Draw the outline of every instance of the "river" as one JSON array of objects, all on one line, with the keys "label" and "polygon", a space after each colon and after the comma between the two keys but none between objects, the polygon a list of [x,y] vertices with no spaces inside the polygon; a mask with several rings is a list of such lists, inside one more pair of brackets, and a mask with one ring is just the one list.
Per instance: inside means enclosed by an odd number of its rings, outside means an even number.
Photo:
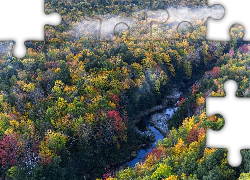
[{"label": "river", "polygon": [[[148,153],[149,153],[151,149],[156,147],[156,143],[161,139],[162,141],[164,138],[164,136],[160,133],[161,132],[152,126],[150,125],[148,126],[155,136],[155,140],[152,144],[151,143],[147,149],[141,149],[138,153],[137,157],[134,159],[128,162],[129,167],[135,167],[136,163],[137,163],[143,160]],[[165,110],[164,114],[168,115],[171,118],[176,111],[178,107],[173,107],[175,108],[169,108]],[[149,122],[149,119],[148,120]]]}]

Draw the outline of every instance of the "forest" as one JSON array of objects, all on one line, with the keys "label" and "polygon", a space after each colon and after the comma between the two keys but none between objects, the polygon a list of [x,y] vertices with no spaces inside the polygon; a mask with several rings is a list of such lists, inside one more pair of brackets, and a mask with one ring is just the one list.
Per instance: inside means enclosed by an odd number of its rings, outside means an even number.
[{"label": "forest", "polygon": [[[226,80],[231,79],[237,81],[239,88],[237,92],[237,97],[249,97],[250,79],[250,45],[243,41],[244,29],[237,24],[230,29],[231,42],[206,41],[206,19],[197,20],[179,27],[174,21],[170,24],[155,24],[148,26],[148,18],[145,11],[149,6],[152,11],[162,10],[167,7],[205,8],[207,2],[203,0],[192,1],[188,0],[144,0],[45,0],[45,10],[47,14],[54,12],[60,13],[62,17],[62,23],[58,26],[45,26],[45,41],[29,41],[25,43],[27,50],[26,57],[19,59],[12,56],[13,42],[7,42],[6,50],[0,52],[0,179],[13,180],[82,180],[86,179],[121,180],[137,179],[141,180],[156,179],[175,180],[179,179],[190,180],[200,179],[207,180],[250,179],[250,153],[247,149],[242,151],[243,163],[237,168],[230,167],[227,162],[227,150],[206,148],[206,129],[210,128],[218,130],[223,127],[224,121],[223,117],[219,115],[206,118],[205,109],[205,99],[209,96],[224,96],[223,85]],[[162,104],[165,97],[171,95],[174,88],[186,95],[180,99],[176,113],[168,122],[169,133],[167,137],[157,143],[157,147],[152,149],[141,162],[137,163],[135,167],[129,167],[125,164],[131,160],[131,154],[140,149],[143,145],[152,143],[152,138],[136,131],[137,115]],[[103,29],[99,31],[98,17],[102,17],[102,22],[110,22],[117,17],[126,17],[131,25],[131,33],[122,26],[118,27],[116,31]]]}]

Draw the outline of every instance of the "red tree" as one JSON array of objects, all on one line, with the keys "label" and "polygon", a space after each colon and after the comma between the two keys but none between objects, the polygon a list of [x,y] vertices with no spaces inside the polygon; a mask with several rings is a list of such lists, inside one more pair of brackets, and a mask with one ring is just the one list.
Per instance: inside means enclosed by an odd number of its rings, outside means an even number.
[{"label": "red tree", "polygon": [[240,49],[242,53],[246,53],[250,50],[248,50],[248,46],[246,44],[238,48]]},{"label": "red tree", "polygon": [[109,111],[107,114],[107,118],[112,119],[113,121],[114,128],[119,135],[122,135],[124,124],[120,115],[117,111]]},{"label": "red tree", "polygon": [[182,97],[177,104],[178,106],[179,107],[185,99],[186,98]]},{"label": "red tree", "polygon": [[17,164],[18,148],[18,143],[17,136],[15,134],[12,134],[8,135],[3,135],[3,137],[1,141],[0,142],[0,156],[2,161],[2,165],[13,166]]},{"label": "red tree", "polygon": [[163,150],[156,148],[152,148],[148,154],[147,156],[146,154],[146,159],[150,156],[152,155],[156,157],[158,159],[162,156],[163,152]]},{"label": "red tree", "polygon": [[117,95],[113,94],[112,93],[111,98],[114,102],[118,103],[120,100]]},{"label": "red tree", "polygon": [[188,143],[191,143],[198,140],[198,133],[197,129],[193,128],[191,128],[193,129],[189,132],[187,140]]},{"label": "red tree", "polygon": [[219,72],[220,68],[218,67],[214,67],[212,71],[214,77],[218,78],[219,76]]}]

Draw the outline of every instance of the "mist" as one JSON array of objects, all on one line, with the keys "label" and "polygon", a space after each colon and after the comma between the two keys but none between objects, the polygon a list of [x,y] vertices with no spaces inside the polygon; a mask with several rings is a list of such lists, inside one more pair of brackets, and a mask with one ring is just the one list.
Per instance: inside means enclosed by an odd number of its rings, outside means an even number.
[{"label": "mist", "polygon": [[124,17],[117,15],[107,15],[99,16],[98,19],[86,19],[88,18],[83,19],[81,23],[76,24],[73,29],[74,35],[78,37],[87,36],[93,36],[97,37],[100,36],[101,40],[112,40],[115,31],[122,31],[130,29],[131,33],[136,36],[138,31],[144,28],[145,29],[149,28],[150,22],[154,22],[153,25],[162,25],[170,27],[176,26],[182,22],[185,21],[193,24],[199,20],[204,21],[210,17],[214,19],[219,19],[223,18],[224,12],[224,8],[218,5],[217,6],[209,7],[208,6],[199,8],[180,7],[178,8],[170,7],[165,10],[151,11],[146,10],[141,10],[137,12],[132,13],[130,17]]},{"label": "mist", "polygon": [[[178,8],[170,7],[165,10],[161,10],[155,11],[142,10],[132,13],[130,17],[121,16],[117,15],[110,14],[101,16],[97,19],[83,18],[81,22],[76,24],[71,31],[76,39],[86,36],[100,37],[100,40],[114,40],[114,32],[119,32],[123,31],[128,30],[137,38],[140,30],[149,28],[150,22],[154,22],[155,25],[159,24],[170,27],[177,26],[180,22],[186,21],[193,24],[199,20],[204,21],[209,17],[216,19],[221,19],[224,14],[224,8],[218,5],[211,8],[207,7],[196,8],[180,7]],[[0,42],[0,54],[11,54],[12,43]]]}]

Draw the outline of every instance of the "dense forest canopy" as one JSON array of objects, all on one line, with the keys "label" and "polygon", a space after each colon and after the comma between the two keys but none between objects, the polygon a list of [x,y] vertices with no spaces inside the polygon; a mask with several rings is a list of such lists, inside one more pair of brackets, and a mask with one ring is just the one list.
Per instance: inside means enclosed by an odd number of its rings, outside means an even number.
[{"label": "dense forest canopy", "polygon": [[[225,120],[219,116],[207,117],[203,108],[206,96],[224,96],[223,83],[228,79],[235,79],[239,85],[238,96],[249,96],[249,75],[250,59],[249,46],[246,42],[242,42],[243,28],[237,25],[231,29],[232,40],[228,42],[213,42],[205,39],[206,29],[204,18],[189,24],[183,24],[176,31],[178,23],[167,24],[153,24],[152,29],[148,26],[148,19],[144,10],[160,11],[169,7],[173,8],[180,7],[195,9],[204,8],[208,2],[201,0],[195,1],[187,0],[183,1],[175,0],[142,1],[132,0],[45,0],[45,13],[58,12],[62,15],[62,22],[58,27],[45,26],[45,42],[33,41],[26,42],[27,52],[26,56],[20,60],[12,56],[13,43],[9,42],[5,45],[1,44],[0,74],[0,176],[4,179],[17,180],[21,179],[34,180],[46,179],[51,180],[63,180],[94,179],[98,178],[109,179],[242,179],[249,177],[249,154],[247,150],[242,151],[243,163],[239,168],[231,168],[226,161],[227,151],[220,149],[209,149],[205,147],[206,128],[221,129]],[[153,149],[144,159],[133,168],[129,168],[119,171],[113,170],[129,161],[132,152],[151,141],[149,136],[136,132],[136,115],[161,104],[165,96],[170,95],[175,88],[189,95],[180,101],[178,110],[168,122],[170,133],[164,140],[158,142],[157,148]],[[99,31],[97,16],[102,19],[104,23],[117,22],[109,19],[116,17],[126,17],[131,25],[131,32],[127,31],[126,27],[119,27],[115,32],[108,30]]]}]

